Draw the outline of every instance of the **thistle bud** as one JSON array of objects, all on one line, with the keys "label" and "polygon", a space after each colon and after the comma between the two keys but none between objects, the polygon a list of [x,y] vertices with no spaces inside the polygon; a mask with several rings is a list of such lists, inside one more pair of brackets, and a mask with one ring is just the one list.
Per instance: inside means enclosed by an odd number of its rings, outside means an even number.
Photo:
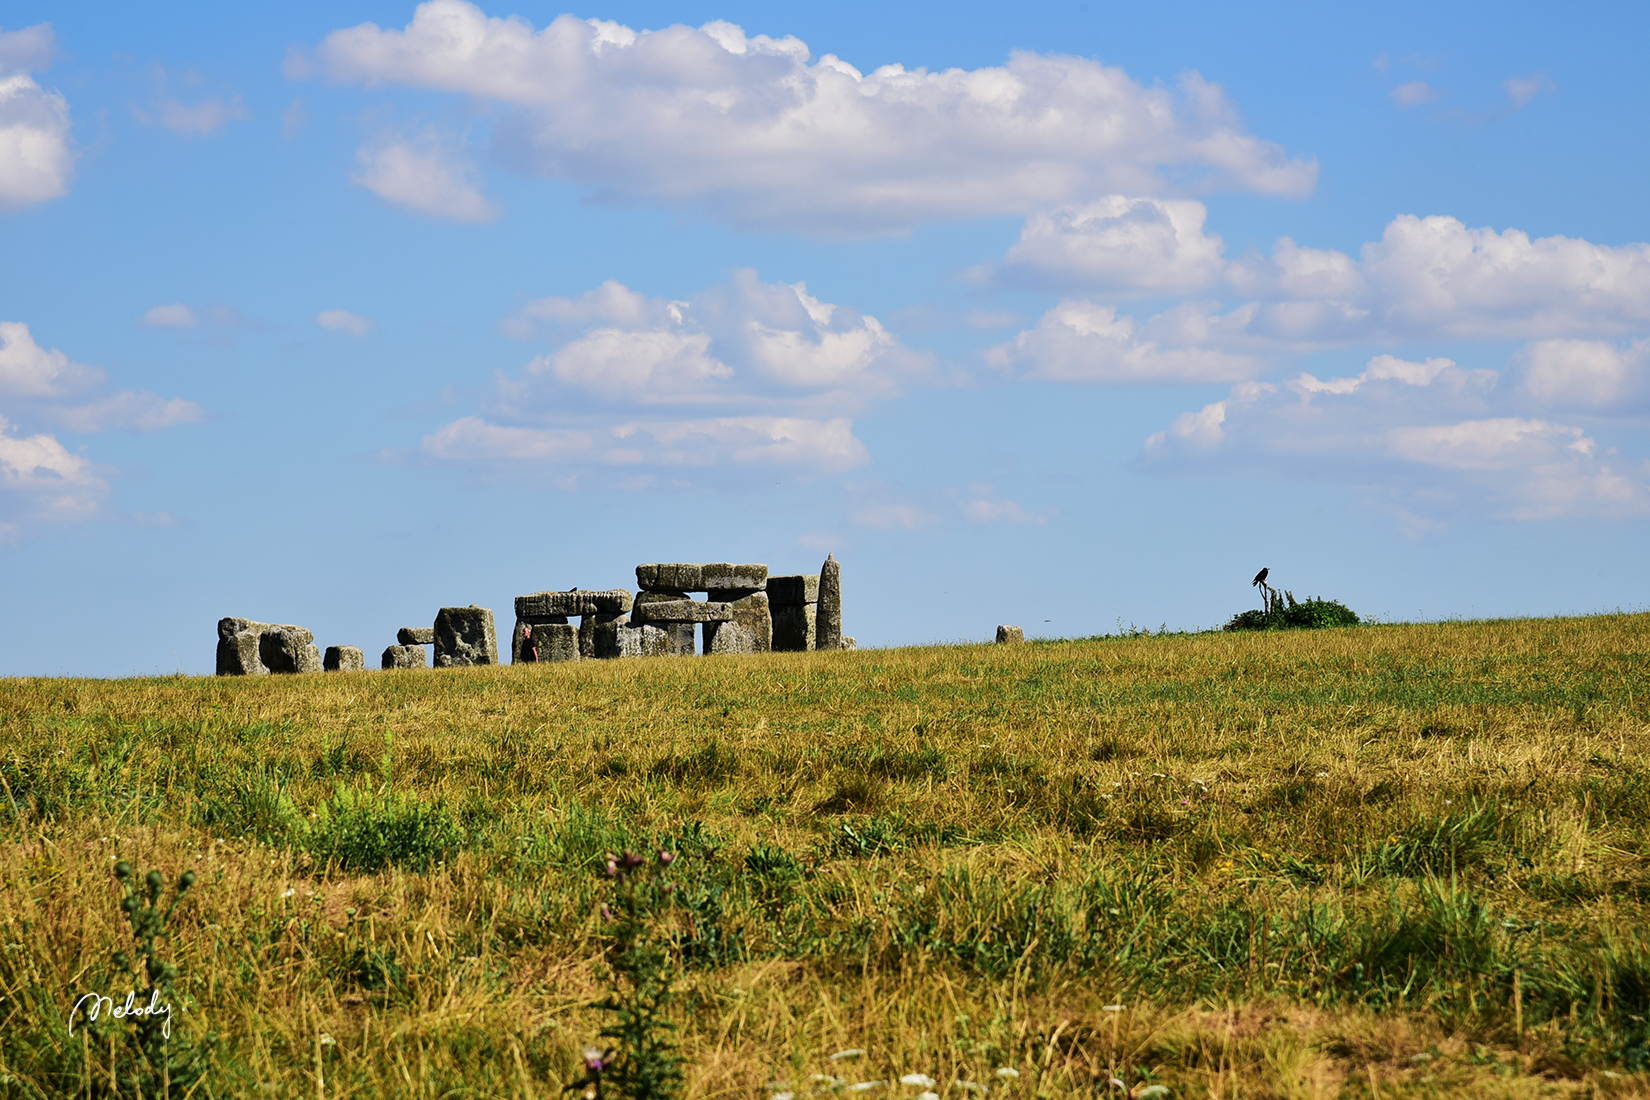
[{"label": "thistle bud", "polygon": [[196,880],[196,874],[192,871],[186,871],[180,877],[178,883],[178,892],[181,893],[191,888]]},{"label": "thistle bud", "polygon": [[665,850],[660,850],[658,854],[658,861],[661,866],[668,866],[674,861],[676,857],[675,853]]},{"label": "thistle bud", "polygon": [[132,873],[132,868],[129,862],[122,860],[115,865],[114,872],[118,879],[124,880],[130,877]]}]

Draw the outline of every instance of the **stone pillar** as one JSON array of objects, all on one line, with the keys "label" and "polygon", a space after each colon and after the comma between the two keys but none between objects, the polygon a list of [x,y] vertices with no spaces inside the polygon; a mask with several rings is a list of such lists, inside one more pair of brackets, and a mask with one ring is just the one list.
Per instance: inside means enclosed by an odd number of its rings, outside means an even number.
[{"label": "stone pillar", "polygon": [[452,607],[439,609],[434,625],[434,662],[437,667],[461,667],[498,664],[499,660],[492,611],[471,604],[465,608]]},{"label": "stone pillar", "polygon": [[323,670],[328,671],[360,671],[365,668],[364,653],[358,646],[328,646],[323,657]]},{"label": "stone pillar", "polygon": [[820,575],[816,616],[816,648],[823,651],[843,649],[840,565],[832,553],[823,564]]}]

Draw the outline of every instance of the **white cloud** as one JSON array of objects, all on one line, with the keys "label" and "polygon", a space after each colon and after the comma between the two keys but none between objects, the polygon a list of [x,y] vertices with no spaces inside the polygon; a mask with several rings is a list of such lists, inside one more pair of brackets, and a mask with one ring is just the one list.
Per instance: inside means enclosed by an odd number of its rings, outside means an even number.
[{"label": "white cloud", "polygon": [[154,328],[195,328],[199,323],[199,319],[192,308],[182,303],[172,303],[153,307],[146,311],[139,324]]},{"label": "white cloud", "polygon": [[1120,316],[1114,307],[1068,300],[1046,313],[1036,326],[989,350],[985,359],[991,367],[1026,377],[1049,380],[1118,383],[1233,381],[1258,372],[1264,361],[1253,355],[1210,346],[1208,315],[1196,307],[1184,307],[1160,315],[1143,324],[1128,316]]},{"label": "white cloud", "polygon": [[0,29],[0,78],[22,73],[40,72],[50,67],[56,55],[55,31],[49,23],[43,23],[9,32]]},{"label": "white cloud", "polygon": [[791,417],[737,417],[629,422],[600,429],[527,428],[493,424],[476,417],[466,417],[447,425],[423,439],[420,450],[429,458],[484,467],[537,467],[578,464],[621,468],[652,467],[674,468],[722,465],[756,468],[779,466],[819,473],[841,472],[869,461],[863,444],[853,435],[851,421],[844,418],[821,420]]},{"label": "white cloud", "polygon": [[881,530],[896,530],[915,531],[931,525],[938,519],[931,511],[909,504],[900,503],[878,503],[864,505],[855,509],[851,518],[856,525]]},{"label": "white cloud", "polygon": [[[1225,264],[1219,274],[1224,286],[1251,300],[1227,309],[1218,303],[1187,302],[1141,321],[1091,300],[1073,299],[1060,303],[1031,328],[988,353],[991,364],[1035,377],[1096,381],[1229,380],[1261,373],[1290,353],[1375,342],[1400,343],[1439,339],[1481,341],[1588,339],[1634,335],[1650,328],[1650,244],[1608,246],[1560,236],[1535,239],[1518,230],[1470,229],[1455,218],[1401,215],[1388,224],[1380,240],[1364,244],[1357,259],[1340,251],[1313,249],[1282,238],[1269,256],[1252,255]],[[1162,283],[1172,282],[1187,269],[1178,256],[1167,250],[1157,257]],[[1051,264],[1041,271],[1046,277],[1062,269]],[[1149,268],[1148,250],[1134,253]],[[1064,276],[1081,283],[1068,265]]]},{"label": "white cloud", "polygon": [[1394,102],[1403,107],[1419,106],[1436,101],[1439,97],[1439,93],[1424,80],[1414,80],[1392,89],[1389,93]]},{"label": "white cloud", "polygon": [[67,430],[84,433],[95,433],[114,428],[122,428],[139,431],[153,431],[184,424],[200,422],[205,416],[204,410],[194,402],[179,398],[167,400],[147,392],[135,391],[122,391],[111,396],[82,405],[54,407],[44,411],[44,415]]},{"label": "white cloud", "polygon": [[316,324],[330,331],[342,332],[354,337],[360,338],[369,335],[376,327],[375,322],[368,318],[343,309],[335,309],[319,312],[314,319]]},{"label": "white cloud", "polygon": [[22,535],[25,521],[86,519],[96,514],[109,488],[90,460],[67,451],[55,437],[43,434],[21,437],[14,434],[12,425],[0,415],[0,541],[11,541]]},{"label": "white cloud", "polygon": [[1478,513],[1502,518],[1531,519],[1589,515],[1607,518],[1650,514],[1650,471],[1602,448],[1578,426],[1503,414],[1512,396],[1494,371],[1461,369],[1445,358],[1416,362],[1378,355],[1355,377],[1320,380],[1308,374],[1283,384],[1240,382],[1225,399],[1184,414],[1146,440],[1139,463],[1148,469],[1240,472],[1259,470],[1275,475],[1329,479],[1392,507],[1413,526],[1425,527],[1444,517]]},{"label": "white cloud", "polygon": [[26,74],[0,76],[0,210],[17,209],[54,199],[66,194],[74,169],[74,155],[71,145],[69,106],[62,95],[44,90]]},{"label": "white cloud", "polygon": [[36,343],[26,323],[0,321],[0,396],[34,398],[60,396],[98,384],[105,378],[100,369],[71,362],[65,353],[57,349],[46,350]]},{"label": "white cloud", "polygon": [[1121,70],[1081,58],[1016,51],[1005,66],[934,72],[891,64],[866,75],[831,54],[814,60],[807,46],[793,37],[752,36],[726,22],[639,32],[615,23],[561,16],[540,32],[520,17],[497,18],[462,0],[430,0],[401,31],[367,24],[331,32],[313,54],[289,56],[288,75],[299,78],[315,70],[334,82],[374,86],[391,83],[463,94],[500,107],[492,146],[500,163],[589,186],[603,199],[705,206],[714,216],[737,223],[847,232],[900,230],[933,220],[1021,213],[1113,192],[1162,193],[1174,187],[1239,189],[1298,197],[1313,191],[1318,165],[1246,133],[1221,88],[1189,72],[1175,90],[1142,86]]},{"label": "white cloud", "polygon": [[1541,404],[1545,407],[1629,412],[1642,409],[1650,400],[1650,340],[1639,339],[1624,349],[1603,341],[1571,340],[1536,341],[1524,349],[1519,358],[1525,388]]},{"label": "white cloud", "polygon": [[484,195],[475,181],[473,170],[458,153],[428,134],[415,142],[396,140],[360,149],[357,158],[361,168],[350,180],[391,203],[433,217],[469,223],[490,222],[498,218],[502,209]]},{"label": "white cloud", "polygon": [[500,405],[518,418],[565,402],[563,387],[612,403],[643,405],[720,402],[741,405],[794,404],[800,400],[847,407],[897,392],[900,381],[926,373],[929,360],[909,351],[873,317],[812,297],[804,284],[762,283],[754,271],[738,270],[730,281],[686,301],[645,297],[612,280],[578,298],[547,297],[527,303],[500,324],[509,333],[528,338],[545,325],[593,325],[552,352],[530,361],[520,379],[500,381]]},{"label": "white cloud", "polygon": [[1216,284],[1225,267],[1222,238],[1203,233],[1206,207],[1192,200],[1162,200],[1111,195],[1087,204],[1035,213],[1027,218],[1018,242],[1008,250],[999,269],[976,269],[974,277],[1043,286],[1095,288],[1134,295],[1198,291]]}]

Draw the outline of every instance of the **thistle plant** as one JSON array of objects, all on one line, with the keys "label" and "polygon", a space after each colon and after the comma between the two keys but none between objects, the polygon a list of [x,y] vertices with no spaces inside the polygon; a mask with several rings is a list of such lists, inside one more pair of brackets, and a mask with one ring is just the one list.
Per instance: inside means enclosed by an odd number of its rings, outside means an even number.
[{"label": "thistle plant", "polygon": [[[119,1096],[154,1097],[186,1094],[206,1073],[216,1034],[211,1032],[200,1044],[172,1037],[173,1018],[183,999],[175,985],[180,970],[156,954],[156,939],[169,938],[169,922],[180,900],[196,880],[193,870],[179,876],[168,904],[161,908],[164,880],[159,870],[149,870],[140,888],[134,887],[132,866],[123,859],[113,870],[124,891],[119,907],[130,925],[134,949],[114,951],[112,982],[135,978],[122,1000],[112,991],[86,993],[77,1003],[76,1011],[84,1016],[91,1038],[107,1042],[111,1060],[106,1079],[109,1091]],[[116,1021],[125,1021],[129,1026],[116,1030]]]},{"label": "thistle plant", "polygon": [[599,1035],[614,1044],[609,1051],[585,1050],[585,1076],[568,1089],[582,1088],[588,1100],[614,1096],[630,1100],[670,1100],[680,1092],[682,1074],[674,1036],[677,1026],[669,1017],[674,946],[667,918],[676,906],[676,887],[667,875],[677,855],[662,848],[652,860],[627,850],[619,856],[608,855],[603,872],[613,888],[599,910],[611,942],[606,955],[613,979],[610,993],[598,1006],[609,1018]]}]

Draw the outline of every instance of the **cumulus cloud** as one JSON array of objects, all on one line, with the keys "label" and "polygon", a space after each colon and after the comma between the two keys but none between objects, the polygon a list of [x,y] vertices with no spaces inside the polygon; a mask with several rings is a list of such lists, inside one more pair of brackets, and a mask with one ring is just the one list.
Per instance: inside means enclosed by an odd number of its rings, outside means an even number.
[{"label": "cumulus cloud", "polygon": [[500,403],[518,417],[560,405],[568,388],[607,403],[641,405],[724,403],[749,406],[794,406],[798,401],[846,409],[897,392],[900,382],[928,371],[928,359],[908,351],[877,319],[846,306],[823,302],[808,293],[806,284],[762,283],[754,271],[739,270],[726,285],[711,288],[688,302],[645,297],[612,280],[578,298],[549,297],[529,302],[500,324],[505,331],[524,338],[550,326],[580,326],[584,330],[528,364],[520,379],[500,381]]},{"label": "cumulus cloud", "polygon": [[1209,331],[1221,321],[1195,305],[1179,307],[1141,323],[1111,307],[1069,300],[1048,311],[1034,327],[987,351],[986,363],[1007,373],[1044,380],[1119,383],[1232,381],[1259,372],[1265,361],[1256,355],[1217,346],[1237,342]]},{"label": "cumulus cloud", "polygon": [[167,400],[143,391],[105,392],[106,372],[72,361],[62,350],[41,347],[25,323],[0,321],[0,399],[5,399],[6,415],[0,415],[0,542],[14,540],[38,523],[89,518],[98,515],[109,490],[105,474],[92,460],[65,447],[55,436],[41,432],[27,434],[17,423],[18,415],[43,420],[73,432],[92,434],[116,427],[148,432],[203,419],[204,411],[196,403],[179,398]]},{"label": "cumulus cloud", "polygon": [[1574,340],[1554,340],[1533,342],[1522,351],[1517,362],[1525,388],[1543,406],[1552,408],[1612,412],[1638,412],[1650,404],[1650,340],[1640,339],[1623,348],[1604,341]]},{"label": "cumulus cloud", "polygon": [[73,176],[74,163],[69,106],[63,95],[43,89],[27,74],[48,68],[55,52],[55,38],[50,24],[41,24],[15,31],[0,31],[0,211],[20,209],[66,195]]},{"label": "cumulus cloud", "polygon": [[13,541],[23,533],[26,522],[83,519],[95,515],[108,491],[107,483],[89,459],[71,452],[51,435],[18,436],[7,418],[0,416],[0,541]]},{"label": "cumulus cloud", "polygon": [[316,324],[330,331],[340,332],[359,338],[369,335],[376,327],[375,322],[364,316],[342,309],[334,309],[320,312],[314,318]]},{"label": "cumulus cloud", "polygon": [[1544,92],[1557,92],[1557,84],[1546,73],[1537,73],[1527,77],[1509,79],[1503,82],[1503,88],[1516,109],[1524,107],[1536,96]]},{"label": "cumulus cloud", "polygon": [[61,350],[40,348],[26,323],[0,321],[0,396],[31,398],[57,397],[96,386],[104,380],[104,373],[99,369],[72,362]]},{"label": "cumulus cloud", "polygon": [[1013,523],[1046,526],[1053,513],[1029,511],[1017,502],[999,496],[990,485],[977,484],[971,487],[970,498],[962,506],[963,515],[970,521],[978,524],[1001,523]]},{"label": "cumulus cloud", "polygon": [[[1250,300],[1228,307],[1216,302],[1188,301],[1141,321],[1090,299],[1069,298],[987,357],[993,365],[1035,377],[1106,382],[1231,380],[1272,370],[1287,354],[1356,344],[1401,343],[1439,339],[1477,341],[1600,339],[1638,334],[1650,327],[1650,244],[1611,246],[1560,236],[1535,239],[1516,229],[1469,228],[1453,217],[1400,215],[1355,257],[1343,252],[1305,247],[1284,237],[1267,256],[1256,254],[1217,263],[1199,220],[1195,246],[1178,252],[1166,232],[1158,236],[1162,250],[1136,249],[1115,264],[1158,265],[1162,285],[1215,267],[1222,288]],[[1074,255],[1077,261],[1052,260],[1039,269],[1039,278],[1081,284],[1087,252],[1082,233],[1066,232],[1058,246],[1042,245],[1044,256]],[[1114,260],[1104,256],[1091,261],[1097,268]],[[1037,236],[1062,236],[1057,227]]]},{"label": "cumulus cloud", "polygon": [[432,135],[413,141],[395,139],[358,150],[359,171],[351,176],[351,181],[393,204],[432,217],[462,222],[481,223],[495,221],[503,210],[481,191],[474,168],[455,150]]},{"label": "cumulus cloud", "polygon": [[[763,283],[754,271],[740,270],[727,282],[686,300],[648,297],[612,280],[582,295],[528,301],[500,323],[505,332],[524,339],[551,338],[555,349],[532,359],[518,377],[498,376],[483,416],[463,417],[425,438],[420,449],[426,458],[484,469],[591,469],[632,472],[640,480],[714,466],[733,470],[766,467],[802,474],[839,472],[869,461],[864,444],[853,435],[851,413],[932,371],[929,358],[912,353],[868,314],[812,296],[804,283]],[[660,413],[669,407],[694,409],[691,417]]]},{"label": "cumulus cloud", "polygon": [[154,328],[195,328],[200,322],[194,310],[187,305],[180,303],[173,303],[153,307],[147,310],[140,320],[140,324]]},{"label": "cumulus cloud", "polygon": [[817,58],[795,37],[751,36],[727,22],[640,32],[616,23],[562,16],[540,31],[521,18],[492,18],[466,0],[430,0],[399,30],[364,24],[330,33],[312,53],[289,56],[287,74],[369,86],[393,84],[462,94],[497,107],[492,154],[507,166],[588,186],[601,199],[701,206],[718,218],[742,224],[852,232],[901,230],[933,220],[1021,213],[1113,192],[1160,194],[1173,189],[1236,189],[1298,197],[1313,191],[1318,164],[1246,132],[1220,87],[1188,72],[1174,89],[1142,86],[1121,70],[1081,58],[1016,51],[1003,66],[933,72],[890,65],[867,74],[831,54]]},{"label": "cumulus cloud", "polygon": [[1326,477],[1430,524],[1445,516],[1478,513],[1500,518],[1535,519],[1588,515],[1606,518],[1650,514],[1650,469],[1599,447],[1583,428],[1544,419],[1503,415],[1508,396],[1496,371],[1461,369],[1448,359],[1413,361],[1377,355],[1358,376],[1321,380],[1307,373],[1287,383],[1241,382],[1223,400],[1186,413],[1146,440],[1139,461],[1144,468],[1170,471],[1261,470],[1282,476]]},{"label": "cumulus cloud", "polygon": [[1026,220],[1018,241],[1009,249],[1000,266],[975,269],[974,278],[1045,287],[1083,287],[1134,295],[1201,291],[1215,285],[1226,267],[1221,237],[1204,233],[1205,206],[1192,200],[1165,200],[1111,195],[1089,203],[1033,213]]}]

